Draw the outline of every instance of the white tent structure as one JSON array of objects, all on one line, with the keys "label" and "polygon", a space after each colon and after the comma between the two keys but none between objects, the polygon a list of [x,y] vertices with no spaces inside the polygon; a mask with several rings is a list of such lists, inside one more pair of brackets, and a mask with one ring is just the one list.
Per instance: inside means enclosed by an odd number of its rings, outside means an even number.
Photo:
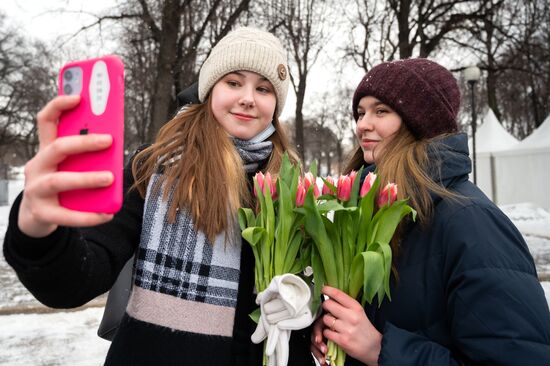
[{"label": "white tent structure", "polygon": [[494,152],[495,171],[497,179],[496,190],[493,200],[499,204],[531,202],[550,211],[550,196],[549,192],[550,172],[550,115],[545,120],[532,134],[516,145],[506,150]]},{"label": "white tent structure", "polygon": [[[494,192],[496,188],[494,153],[512,148],[518,144],[518,140],[505,130],[496,117],[493,111],[489,108],[480,127],[476,130],[476,165],[477,169],[476,184],[489,198],[496,202]],[[469,144],[470,155],[473,161],[473,151],[472,140],[470,137]],[[473,174],[471,174],[469,179],[473,181]]]}]

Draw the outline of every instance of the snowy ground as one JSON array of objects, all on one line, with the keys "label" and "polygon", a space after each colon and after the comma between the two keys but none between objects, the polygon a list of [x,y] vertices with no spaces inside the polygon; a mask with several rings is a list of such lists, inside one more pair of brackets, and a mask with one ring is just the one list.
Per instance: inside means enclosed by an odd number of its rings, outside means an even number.
[{"label": "snowy ground", "polygon": [[[39,304],[20,284],[13,271],[6,263],[4,257],[0,255],[0,327],[0,365],[50,366],[63,365],[102,365],[110,343],[98,337],[96,331],[103,312],[104,297],[98,299],[84,307],[75,311],[52,311]],[[550,304],[550,213],[531,204],[516,204],[501,207],[523,234],[535,259],[539,276]],[[2,244],[8,218],[9,206],[0,206],[0,242]],[[10,203],[22,188],[22,180],[10,181]]]},{"label": "snowy ground", "polygon": [[[0,366],[51,366],[72,365],[93,366],[102,365],[110,343],[98,337],[96,332],[104,310],[105,296],[98,298],[77,311],[54,311],[45,307],[35,300],[31,294],[20,284],[15,274],[5,261],[4,256],[0,255],[0,338]],[[2,243],[7,224],[10,206],[0,206],[0,242]],[[9,181],[10,202],[12,202],[23,187],[22,181]]]}]

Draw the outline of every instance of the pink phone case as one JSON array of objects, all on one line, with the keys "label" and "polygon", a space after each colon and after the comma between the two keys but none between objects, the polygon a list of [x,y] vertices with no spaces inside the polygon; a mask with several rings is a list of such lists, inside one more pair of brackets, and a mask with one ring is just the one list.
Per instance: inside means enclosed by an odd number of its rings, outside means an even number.
[{"label": "pink phone case", "polygon": [[89,212],[116,213],[122,204],[124,128],[124,67],[122,62],[117,56],[106,56],[98,58],[68,63],[60,70],[59,79],[59,95],[81,95],[81,100],[78,106],[71,110],[64,112],[60,118],[58,128],[58,137],[82,134],[111,134],[113,138],[113,143],[108,149],[71,156],[58,165],[58,170],[75,172],[94,171],[111,171],[115,177],[112,185],[104,188],[71,190],[59,193],[59,200],[61,205],[70,209]]}]

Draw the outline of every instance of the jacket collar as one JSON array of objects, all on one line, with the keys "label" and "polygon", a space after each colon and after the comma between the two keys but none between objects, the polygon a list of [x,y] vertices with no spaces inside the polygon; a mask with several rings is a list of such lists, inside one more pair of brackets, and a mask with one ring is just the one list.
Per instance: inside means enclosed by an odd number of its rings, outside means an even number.
[{"label": "jacket collar", "polygon": [[429,170],[430,177],[435,181],[441,183],[444,187],[449,187],[458,181],[467,180],[468,175],[471,171],[471,161],[469,157],[467,139],[467,135],[463,133],[459,133],[445,137],[441,139],[433,141],[430,145],[428,152],[428,157],[431,164]]}]

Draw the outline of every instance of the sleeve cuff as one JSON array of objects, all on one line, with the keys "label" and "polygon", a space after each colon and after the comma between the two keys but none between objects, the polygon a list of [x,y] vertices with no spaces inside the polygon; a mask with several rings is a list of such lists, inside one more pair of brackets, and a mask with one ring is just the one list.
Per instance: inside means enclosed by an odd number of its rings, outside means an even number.
[{"label": "sleeve cuff", "polygon": [[20,230],[17,223],[19,211],[23,193],[20,193],[14,202],[10,211],[8,226],[5,238],[4,247],[4,251],[7,259],[11,259],[12,265],[19,265],[20,267],[35,266],[40,266],[49,262],[59,254],[63,250],[67,243],[64,239],[68,237],[68,229],[63,227],[59,227],[53,232],[47,236],[42,238],[34,238],[27,235]]},{"label": "sleeve cuff", "polygon": [[379,366],[388,365],[400,365],[405,366],[426,365],[430,364],[439,365],[458,365],[451,355],[450,350],[430,340],[421,334],[415,333],[399,328],[387,321],[384,328],[380,355],[378,362]]}]

